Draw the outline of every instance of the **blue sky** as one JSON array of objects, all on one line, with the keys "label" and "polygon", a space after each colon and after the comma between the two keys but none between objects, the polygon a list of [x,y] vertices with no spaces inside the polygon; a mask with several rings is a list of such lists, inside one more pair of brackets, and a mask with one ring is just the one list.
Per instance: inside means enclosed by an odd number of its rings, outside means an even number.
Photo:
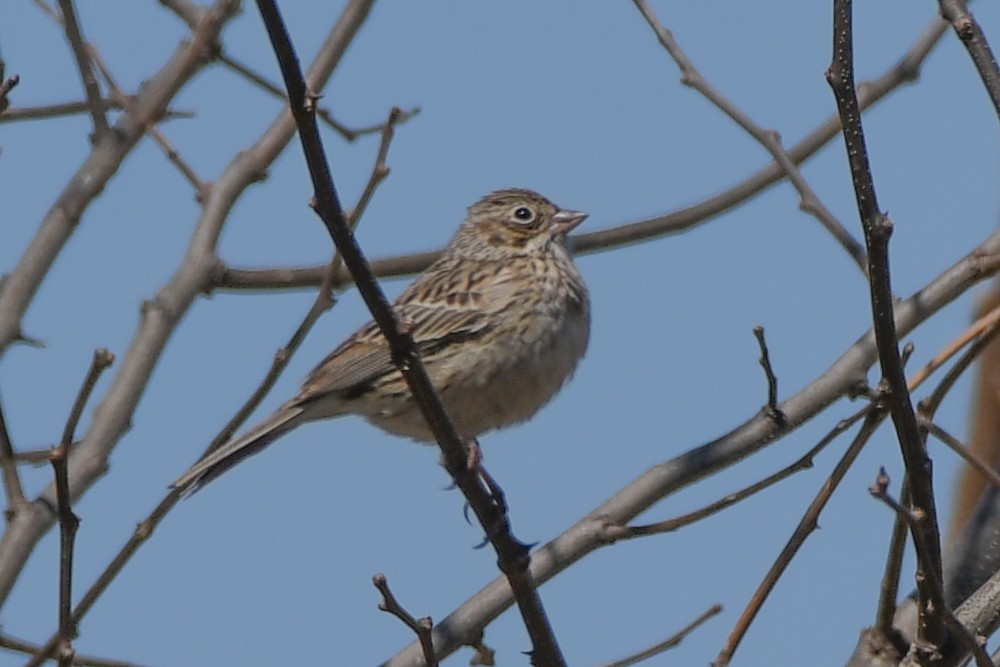
[{"label": "blue sky", "polygon": [[[380,123],[393,105],[423,111],[398,129],[389,157],[390,169],[357,233],[370,258],[441,247],[477,197],[503,186],[529,187],[591,216],[580,231],[601,229],[690,206],[737,183],[770,161],[765,151],[697,93],[680,85],[675,67],[631,3],[378,3],[324,92],[323,101],[344,124]],[[335,665],[376,665],[412,640],[408,630],[381,611],[370,577],[381,571],[410,612],[440,618],[497,575],[494,559],[437,462],[437,451],[388,436],[355,417],[303,427],[176,508],[81,624],[78,651],[154,665],[303,664],[322,655]],[[481,438],[488,468],[506,490],[516,534],[527,543],[546,542],[651,466],[712,439],[753,416],[767,397],[752,326],[764,325],[783,399],[824,372],[869,326],[868,287],[852,262],[783,183],[688,233],[580,257],[578,263],[593,296],[593,334],[588,354],[572,383],[530,423]],[[140,305],[170,280],[200,213],[190,188],[150,141],[145,140],[87,212],[26,314],[24,329],[46,347],[11,347],[0,364],[0,390],[14,444],[28,450],[56,441],[95,347],[124,355],[137,327]],[[707,664],[715,657],[741,610],[849,440],[840,439],[809,470],[732,509],[675,533],[618,544],[598,551],[542,587],[542,598],[570,665],[600,665],[663,639],[718,601],[725,611],[653,664]],[[77,590],[83,590],[250,393],[310,305],[312,292],[217,293],[196,302],[174,333],[103,479],[78,503]],[[996,227],[997,120],[967,55],[948,34],[914,85],[903,87],[864,116],[879,201],[896,223],[891,250],[895,292],[907,297],[966,254]],[[736,665],[782,664],[805,653],[832,665],[847,657],[860,629],[872,623],[892,515],[866,493],[881,464],[898,484],[903,471],[891,429],[882,428],[856,464],[736,654]],[[830,3],[652,3],[706,78],[763,126],[775,128],[791,146],[835,110],[824,76],[831,54]],[[53,200],[87,154],[88,117],[0,125],[0,273],[14,266]],[[218,249],[225,262],[244,267],[314,264],[328,258],[329,238],[307,205],[311,189],[296,142],[232,210]],[[206,181],[263,133],[281,105],[217,65],[187,86],[172,106],[197,117],[164,123],[162,131]],[[156,3],[79,3],[83,28],[125,90],[135,91],[188,34],[185,26]],[[31,2],[0,5],[0,47],[9,72],[21,74],[14,105],[43,105],[81,97],[76,65],[59,31]],[[642,522],[683,514],[789,464],[857,406],[841,401],[801,429],[732,469],[668,498],[641,517]],[[856,6],[858,78],[880,75],[902,55],[933,16],[934,7],[893,0]],[[5,633],[39,641],[56,627],[58,541],[53,531],[39,545],[0,617]],[[288,398],[318,359],[368,318],[357,294],[349,290],[315,328],[256,417]],[[827,207],[861,237],[843,144],[835,139],[802,170]],[[348,144],[328,131],[327,148],[340,195],[350,205],[363,189],[379,142],[373,136]],[[226,52],[277,80],[277,69],[254,5],[249,4],[223,34]],[[343,4],[285,3],[286,20],[303,62],[308,63]],[[959,300],[911,336],[921,364],[964,328],[982,287]],[[516,614],[507,612],[485,632],[501,664],[526,664],[527,638]],[[940,422],[955,434],[965,435],[967,380],[943,407]],[[945,516],[956,460],[942,446],[931,444]],[[1000,27],[1000,8],[984,2],[974,8],[989,37]],[[22,472],[31,498],[51,480],[51,470],[43,467]],[[113,367],[97,386],[95,405],[115,376]],[[0,665],[22,663],[20,656],[0,653]],[[407,280],[382,283],[394,295]],[[467,664],[467,651],[446,664]]]}]

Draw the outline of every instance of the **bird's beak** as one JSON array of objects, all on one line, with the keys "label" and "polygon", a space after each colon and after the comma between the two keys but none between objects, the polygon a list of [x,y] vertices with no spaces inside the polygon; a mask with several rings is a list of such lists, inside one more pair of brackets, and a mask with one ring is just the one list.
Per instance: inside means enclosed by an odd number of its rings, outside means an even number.
[{"label": "bird's beak", "polygon": [[570,232],[585,220],[589,215],[584,212],[568,210],[560,210],[552,217],[552,232],[554,236],[564,235]]}]

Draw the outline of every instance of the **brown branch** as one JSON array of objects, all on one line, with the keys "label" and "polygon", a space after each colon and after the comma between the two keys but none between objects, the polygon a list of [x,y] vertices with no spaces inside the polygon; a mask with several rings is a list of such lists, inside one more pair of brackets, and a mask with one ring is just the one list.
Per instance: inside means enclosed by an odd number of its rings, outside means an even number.
[{"label": "brown branch", "polygon": [[383,600],[379,605],[379,609],[392,615],[399,619],[412,631],[417,635],[424,654],[424,660],[427,667],[438,667],[439,663],[433,645],[432,638],[433,620],[428,616],[417,619],[407,612],[398,602],[389,588],[385,575],[380,573],[373,576],[373,585],[382,593]]},{"label": "brown branch", "polygon": [[831,473],[807,509],[793,533],[752,596],[726,641],[716,660],[712,662],[713,667],[725,667],[729,665],[732,657],[753,621],[776,584],[809,535],[817,528],[817,519],[833,493],[872,435],[884,419],[885,413],[881,408],[873,405],[852,442]]},{"label": "brown branch", "polygon": [[[77,667],[141,667],[136,663],[128,662],[87,655],[75,654],[72,664]],[[43,648],[39,645],[0,633],[0,648],[31,655],[36,654]]]},{"label": "brown branch", "polygon": [[[572,236],[572,244],[578,255],[619,247],[663,236],[681,233],[702,224],[751,198],[782,179],[786,174],[779,164],[773,163],[734,186],[693,206],[674,212],[593,232]],[[863,110],[869,108],[898,87],[917,79],[923,62],[947,30],[947,23],[938,17],[925,30],[921,37],[899,61],[877,79],[859,85],[859,102]],[[321,281],[325,265],[300,268],[271,268],[263,269],[227,268],[219,278],[216,288],[222,290],[262,290],[315,288]],[[440,250],[376,259],[370,263],[377,277],[409,276],[422,271],[440,254]],[[840,128],[839,118],[835,114],[786,152],[794,164],[801,164],[836,136]],[[336,275],[335,285],[344,285],[350,280],[346,271]]]},{"label": "brown branch", "polygon": [[0,469],[2,473],[7,504],[5,514],[8,520],[25,506],[26,501],[17,468],[13,445],[10,439],[3,410],[2,404],[0,404]]},{"label": "brown branch", "polygon": [[[997,317],[1000,313],[1000,308],[994,308],[980,318],[936,354],[934,358],[912,376],[908,383],[909,390],[913,391],[971,340],[971,344],[928,397],[918,403],[918,417],[922,428],[926,429],[923,422],[930,421],[946,395],[964,372],[1000,332]],[[900,634],[902,628],[896,627],[896,605],[905,544],[905,538],[908,525],[897,515],[887,552],[886,564],[880,588],[880,596],[874,631],[876,636],[892,642],[899,653],[905,653],[905,644]],[[900,502],[906,504],[910,503],[908,479],[904,476],[900,494]],[[959,449],[958,454],[964,456],[966,452]]]},{"label": "brown branch", "polygon": [[188,0],[159,0],[160,4],[167,8],[179,17],[188,25],[190,29],[194,30],[205,15],[206,9]]},{"label": "brown branch", "polygon": [[886,399],[906,467],[913,509],[921,518],[912,531],[918,562],[917,584],[920,597],[920,619],[917,645],[941,646],[946,636],[941,614],[944,604],[927,582],[942,579],[940,540],[930,464],[914,413],[899,352],[889,265],[888,246],[893,224],[879,209],[865,143],[854,79],[852,11],[851,0],[836,0],[834,4],[833,59],[826,76],[835,96],[844,129],[843,133],[868,254],[868,272],[871,296],[873,325],[883,379],[887,386]]},{"label": "brown branch", "polygon": [[776,131],[763,129],[704,78],[681,48],[671,33],[657,18],[644,0],[632,0],[656,35],[660,43],[678,66],[681,72],[681,82],[697,91],[723,112],[766,149],[785,173],[800,197],[800,209],[814,216],[840,244],[862,271],[866,270],[865,249],[821,202],[802,175],[795,163],[782,146],[780,136]]},{"label": "brown branch", "polygon": [[[9,107],[0,117],[0,123],[10,123],[28,120],[38,120],[84,113],[89,112],[89,103],[85,101],[77,101],[33,107]],[[177,119],[181,118],[186,119],[194,117],[194,113],[189,111],[173,111],[167,110],[161,115],[161,120]],[[126,109],[124,105],[114,100],[103,98],[100,103],[105,111],[115,109]]]},{"label": "brown branch", "polygon": [[[256,71],[225,53],[221,53],[218,58],[220,62],[266,92],[287,102],[287,97],[284,90]],[[350,128],[336,120],[328,109],[317,105],[315,113],[322,121],[343,137],[346,141],[351,142],[363,135],[383,133],[387,126],[382,124],[359,128]],[[397,116],[394,122],[398,124],[404,122],[421,111],[418,106],[408,111],[401,111],[397,109]]]},{"label": "brown branch", "polygon": [[[146,129],[147,134],[164,153],[170,163],[173,164],[194,189],[196,202],[202,203],[206,201],[208,197],[210,185],[197,175],[195,171],[166,138],[156,125],[151,123]],[[118,102],[124,109],[129,110],[132,103],[129,97],[120,87],[99,53],[92,47],[88,50],[94,64],[100,72],[110,92],[112,98]]]},{"label": "brown branch", "polygon": [[603,667],[629,667],[637,664],[677,646],[689,635],[708,620],[722,611],[723,607],[719,604],[715,604],[688,625],[667,639],[651,647],[625,658],[606,665]]},{"label": "brown branch", "polygon": [[966,48],[979,73],[996,113],[1000,116],[1000,73],[996,60],[980,25],[970,13],[964,0],[939,0],[940,13],[952,26],[956,34]]},{"label": "brown branch", "polygon": [[929,419],[921,415],[920,420],[920,425],[936,438],[957,454],[988,482],[1000,490],[1000,474],[995,471],[988,462],[982,460],[967,446],[957,438]]},{"label": "brown branch", "polygon": [[[907,643],[894,623],[896,616],[898,595],[906,544],[907,524],[897,517],[890,535],[883,575],[880,581],[879,598],[874,629],[878,636],[892,643],[895,654],[904,655],[907,651]],[[900,497],[901,503],[910,503],[908,482],[904,474]]]},{"label": "brown branch", "polygon": [[65,32],[76,60],[86,95],[88,110],[91,116],[94,128],[92,139],[94,143],[109,130],[103,102],[91,61],[88,47],[83,38],[72,0],[58,0]]},{"label": "brown branch", "polygon": [[[995,667],[984,648],[970,633],[955,616],[953,612],[945,606],[935,612],[940,614],[942,623],[970,654],[974,657],[978,667]],[[924,519],[919,508],[912,508],[895,501],[888,492],[889,478],[884,468],[882,468],[869,492],[888,506],[907,524],[912,535],[920,531],[919,524]],[[928,657],[931,662],[943,659],[936,646],[921,646],[918,640],[911,645],[909,655],[899,664],[903,665],[916,664],[923,665]],[[936,589],[936,599],[944,600],[943,580],[936,579],[926,583],[929,588]]]},{"label": "brown branch", "polygon": [[[72,510],[72,500],[69,487],[69,478],[67,464],[69,450],[82,412],[90,397],[97,380],[101,374],[113,362],[114,356],[104,348],[95,352],[90,369],[79,391],[66,423],[60,444],[51,452],[50,459],[54,470],[57,502],[57,511],[60,528],[60,558],[58,632],[54,648],[60,667],[68,667],[73,664],[74,652],[71,642],[77,636],[77,626],[71,614],[73,562],[76,532],[79,526],[79,519]],[[50,654],[36,654],[28,664],[42,664]]]},{"label": "brown branch", "polygon": [[566,664],[546,616],[529,568],[530,559],[528,547],[513,538],[508,517],[478,472],[467,467],[467,449],[457,433],[426,373],[412,338],[400,325],[395,314],[375,278],[345,219],[331,176],[315,119],[314,95],[307,91],[291,41],[275,3],[269,0],[258,0],[258,5],[280,66],[315,191],[315,209],[325,224],[372,315],[389,345],[394,363],[399,369],[441,448],[445,466],[475,512],[498,556],[500,569],[508,578],[533,645],[532,659],[540,667],[554,667]]},{"label": "brown branch", "polygon": [[612,539],[625,539],[674,531],[682,527],[703,519],[731,506],[779,482],[797,472],[812,468],[816,457],[821,451],[871,410],[869,405],[850,416],[839,421],[818,443],[792,464],[758,482],[693,512],[669,520],[641,526],[630,526],[619,530],[610,530],[609,535]]},{"label": "brown branch", "polygon": [[[207,455],[232,438],[236,431],[256,409],[272,388],[321,315],[333,306],[329,278],[327,283],[321,286],[315,299],[304,317],[286,344],[275,353],[271,367],[253,393],[209,444],[202,456]],[[150,537],[164,517],[168,514],[183,496],[181,490],[171,490],[151,513],[137,527],[130,538],[82,597],[73,611],[74,622],[79,623],[138,550]],[[359,203],[355,208],[354,225],[358,223],[365,207]],[[53,636],[45,646],[50,650],[55,646],[58,636]]]}]

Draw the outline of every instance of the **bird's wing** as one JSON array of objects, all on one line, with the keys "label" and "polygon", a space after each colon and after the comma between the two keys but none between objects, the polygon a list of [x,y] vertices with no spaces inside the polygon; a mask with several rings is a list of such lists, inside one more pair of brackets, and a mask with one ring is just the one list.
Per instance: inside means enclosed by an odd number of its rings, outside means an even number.
[{"label": "bird's wing", "polygon": [[[309,375],[294,403],[302,404],[332,393],[343,393],[347,396],[365,391],[373,381],[396,370],[387,342],[376,324],[371,322],[363,327],[327,356]],[[436,299],[420,300],[405,297],[405,292],[394,308],[401,323],[408,327],[421,355],[426,358],[446,347],[484,334],[491,327],[491,319],[476,303],[480,297],[471,295],[445,300]]]}]

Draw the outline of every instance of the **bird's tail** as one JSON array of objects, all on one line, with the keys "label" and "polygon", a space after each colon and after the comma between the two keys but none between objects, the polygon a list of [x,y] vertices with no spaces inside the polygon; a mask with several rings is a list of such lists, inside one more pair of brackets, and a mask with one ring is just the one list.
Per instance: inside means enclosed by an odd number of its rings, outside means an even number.
[{"label": "bird's tail", "polygon": [[172,488],[181,489],[185,496],[189,496],[209,482],[219,476],[244,459],[259,452],[276,439],[299,425],[304,411],[301,407],[285,405],[264,421],[239,437],[228,442],[208,453],[173,483]]}]

